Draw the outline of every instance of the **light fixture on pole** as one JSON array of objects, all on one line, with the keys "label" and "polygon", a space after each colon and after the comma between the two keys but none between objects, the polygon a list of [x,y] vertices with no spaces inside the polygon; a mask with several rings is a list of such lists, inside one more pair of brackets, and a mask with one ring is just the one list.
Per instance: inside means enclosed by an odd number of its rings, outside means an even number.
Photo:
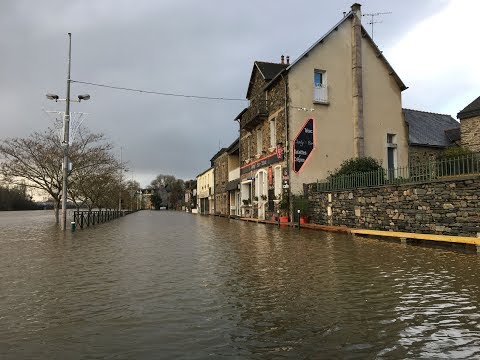
[{"label": "light fixture on pole", "polygon": [[90,99],[90,95],[86,94],[78,96],[78,100],[71,100],[70,97],[71,73],[71,33],[68,33],[69,40],[68,53],[68,64],[66,98],[61,100],[57,94],[46,94],[47,99],[57,101],[65,101],[66,103],[65,113],[63,119],[63,137],[62,141],[63,155],[63,161],[62,170],[63,174],[62,193],[62,229],[66,230],[67,199],[67,188],[68,166],[69,129],[70,123],[70,101],[79,102]]}]

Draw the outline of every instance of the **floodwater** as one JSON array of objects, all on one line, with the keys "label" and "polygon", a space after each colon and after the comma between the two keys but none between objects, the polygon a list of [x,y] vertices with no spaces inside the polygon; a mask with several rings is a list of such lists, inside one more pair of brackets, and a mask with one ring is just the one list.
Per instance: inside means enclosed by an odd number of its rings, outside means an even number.
[{"label": "floodwater", "polygon": [[428,248],[302,229],[283,228],[220,218],[165,211],[142,211],[92,228],[63,233],[54,226],[52,212],[0,212],[0,359],[283,359],[331,359],[335,358],[422,359],[480,358],[480,256],[443,249]]}]

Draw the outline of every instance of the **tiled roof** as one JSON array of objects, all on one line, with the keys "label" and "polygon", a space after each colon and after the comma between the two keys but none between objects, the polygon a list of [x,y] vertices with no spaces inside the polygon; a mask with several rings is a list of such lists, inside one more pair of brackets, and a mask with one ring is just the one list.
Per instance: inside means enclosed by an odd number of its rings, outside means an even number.
[{"label": "tiled roof", "polygon": [[480,115],[480,96],[477,98],[457,114],[457,118],[462,119],[468,118]]},{"label": "tiled roof", "polygon": [[214,166],[213,164],[216,159],[222,154],[226,151],[226,148],[222,148],[211,158],[210,162],[211,160],[212,167]]},{"label": "tiled roof", "polygon": [[290,65],[276,63],[264,62],[256,61],[255,63],[259,69],[263,77],[266,81],[268,81],[272,79],[280,72],[284,69],[288,67]]},{"label": "tiled roof", "polygon": [[449,115],[427,112],[409,109],[403,109],[404,116],[405,120],[408,124],[409,132],[409,143],[412,145],[419,145],[437,147],[446,147],[452,144],[457,138],[454,132],[458,132],[458,139],[459,137],[459,130],[460,124]]},{"label": "tiled roof", "polygon": [[265,84],[271,80],[278,74],[289,66],[288,64],[273,63],[269,62],[255,61],[252,70],[248,87],[246,97],[249,98],[251,89],[253,84],[253,78],[255,69],[257,69],[265,81]]}]

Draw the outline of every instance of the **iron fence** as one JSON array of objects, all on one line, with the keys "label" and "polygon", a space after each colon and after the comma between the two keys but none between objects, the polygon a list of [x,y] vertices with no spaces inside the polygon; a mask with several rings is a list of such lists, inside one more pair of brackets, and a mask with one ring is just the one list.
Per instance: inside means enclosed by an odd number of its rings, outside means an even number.
[{"label": "iron fence", "polygon": [[327,191],[344,190],[365,187],[372,187],[388,185],[397,185],[405,183],[414,183],[425,182],[459,176],[468,175],[480,174],[480,152],[456,157],[442,158],[422,164],[408,166],[391,169],[380,169],[376,171],[335,176],[331,176],[324,180],[317,180],[316,187],[317,191]]}]

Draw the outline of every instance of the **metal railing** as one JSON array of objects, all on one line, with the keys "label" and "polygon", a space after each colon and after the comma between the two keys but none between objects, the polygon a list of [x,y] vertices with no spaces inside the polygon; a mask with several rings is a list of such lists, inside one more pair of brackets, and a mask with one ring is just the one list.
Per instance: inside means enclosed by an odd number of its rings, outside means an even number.
[{"label": "metal railing", "polygon": [[320,102],[324,103],[328,102],[328,89],[327,84],[321,84],[319,85],[314,85],[314,101],[316,102]]},{"label": "metal railing", "polygon": [[468,175],[480,174],[480,153],[466,155],[457,157],[443,158],[414,166],[399,167],[394,169],[380,169],[377,171],[345,175],[333,176],[321,181],[317,180],[316,187],[317,192],[326,191],[344,190],[365,187],[372,187],[388,185],[397,185],[405,183],[417,183]]},{"label": "metal railing", "polygon": [[269,101],[265,100],[256,99],[251,101],[251,103],[247,111],[243,115],[240,122],[241,128],[245,128],[247,129],[252,128],[258,124],[262,119],[268,115],[268,102]]}]

